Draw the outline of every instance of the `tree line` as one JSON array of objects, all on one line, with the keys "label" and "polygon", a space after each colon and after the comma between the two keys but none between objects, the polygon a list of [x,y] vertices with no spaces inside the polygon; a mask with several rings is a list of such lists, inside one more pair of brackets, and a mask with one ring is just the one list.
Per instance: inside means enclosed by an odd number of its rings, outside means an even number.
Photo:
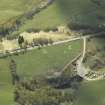
[{"label": "tree line", "polygon": [[70,75],[71,71],[68,69],[66,72],[61,75],[57,77],[47,78],[47,73],[46,75],[42,75],[34,76],[33,78],[25,80],[21,79],[20,80],[20,81],[15,84],[15,88],[16,86],[14,93],[15,97],[14,99],[17,104],[18,105],[55,105],[68,104],[72,104],[76,98],[74,94],[70,91],[67,91],[65,90],[70,88],[75,91],[77,90],[79,86],[81,81],[82,81],[82,78],[76,75]]},{"label": "tree line", "polygon": [[[45,8],[51,4],[54,0],[47,0],[45,1],[41,1],[40,4],[35,7],[34,7],[30,10],[23,14],[19,16],[14,17],[8,20],[4,23],[0,25],[0,35],[3,36],[11,34],[13,32],[18,30],[20,26],[24,24],[26,20],[31,19],[32,19],[33,16],[38,13]],[[41,7],[41,4],[45,4],[43,5]]]}]

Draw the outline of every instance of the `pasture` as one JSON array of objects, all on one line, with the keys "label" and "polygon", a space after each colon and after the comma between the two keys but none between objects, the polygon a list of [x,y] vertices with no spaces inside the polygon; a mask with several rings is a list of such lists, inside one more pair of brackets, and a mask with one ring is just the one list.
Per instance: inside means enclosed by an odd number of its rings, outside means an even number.
[{"label": "pasture", "polygon": [[12,19],[14,19],[21,15],[29,10],[34,6],[38,4],[40,0],[14,0],[16,1],[12,0],[0,0],[0,24],[3,24],[7,22]]},{"label": "pasture", "polygon": [[54,28],[60,25],[64,25],[68,23],[72,23],[82,25],[88,25],[92,27],[96,26],[100,26],[98,25],[103,24],[103,20],[97,17],[104,17],[105,8],[101,7],[99,7],[90,0],[55,0],[54,3],[47,8],[41,11],[40,13],[36,14],[32,20],[28,20],[21,28],[20,26],[20,31],[23,31],[29,29],[46,29]]},{"label": "pasture", "polygon": [[[49,71],[60,70],[71,60],[77,56],[77,55],[81,53],[83,46],[82,47],[83,41],[81,40],[76,40],[78,41],[69,42],[62,44],[50,46],[47,46],[40,49],[36,49],[31,51],[29,51],[24,54],[20,53],[17,57],[17,55],[13,55],[12,58],[16,61],[17,67],[17,73],[22,76],[24,77],[25,76],[30,77],[31,75],[31,77],[35,75],[45,74]],[[8,58],[2,59],[0,59],[0,64],[1,64],[0,69],[9,71],[9,67],[8,65],[10,64],[8,64],[10,60],[9,56]],[[8,77],[4,75],[5,73],[2,75],[1,73],[1,77],[3,78],[7,78]],[[2,61],[3,63],[2,65],[1,63]],[[7,66],[4,65],[6,64]],[[3,65],[5,66],[2,66]]]},{"label": "pasture", "polygon": [[9,64],[8,60],[0,59],[0,105],[13,105],[13,98],[14,100],[13,95],[13,87],[11,81],[11,77],[9,69]]},{"label": "pasture", "polygon": [[81,53],[82,45],[83,44],[82,40],[77,40],[79,41],[75,41],[62,44],[52,46],[44,47],[40,49],[36,49],[28,52],[27,53],[22,55],[21,53],[19,56],[13,56],[14,60],[15,59],[17,66],[17,70],[18,74],[24,77],[25,76],[29,77],[31,76],[45,74],[48,72],[50,72],[56,70],[61,70],[68,62],[74,58],[79,54]]},{"label": "pasture", "polygon": [[[32,76],[39,75],[43,75],[47,73],[48,71],[50,72],[56,70],[61,70],[66,64],[67,63],[74,58],[79,54],[81,53],[82,49],[83,45],[82,47],[83,41],[81,40],[76,40],[78,41],[68,42],[63,44],[50,46],[44,47],[40,49],[36,49],[31,51],[29,51],[24,54],[20,53],[17,57],[17,55],[13,55],[12,58],[16,61],[17,67],[17,73],[22,77],[31,78]],[[10,57],[7,58],[1,59],[0,60],[0,94],[0,105],[12,105],[14,103],[13,100],[13,87],[11,83],[11,78],[9,66],[10,61]]]},{"label": "pasture", "polygon": [[79,89],[76,95],[77,97],[77,99],[73,105],[105,105],[105,90],[104,92],[105,84],[105,80],[98,80],[100,81],[96,81],[83,83],[82,84]]},{"label": "pasture", "polygon": [[2,86],[0,83],[1,87],[0,85],[0,104],[3,105],[13,105],[14,103],[14,93],[13,95],[14,90],[13,92],[13,87],[9,85]]}]

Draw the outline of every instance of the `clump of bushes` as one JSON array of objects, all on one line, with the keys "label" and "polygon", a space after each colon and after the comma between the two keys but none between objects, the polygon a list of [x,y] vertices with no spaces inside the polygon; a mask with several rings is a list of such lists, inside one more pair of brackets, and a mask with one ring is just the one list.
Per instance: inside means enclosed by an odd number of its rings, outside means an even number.
[{"label": "clump of bushes", "polygon": [[53,40],[52,39],[40,38],[36,38],[38,39],[33,39],[32,45],[33,44],[35,46],[41,46],[51,44],[53,44]]},{"label": "clump of bushes", "polygon": [[[29,80],[25,80],[20,82],[20,84],[17,84],[16,87],[14,94],[15,94],[15,102],[16,102],[20,105],[61,105],[62,103],[66,103],[71,104],[75,98],[72,92],[71,91],[69,92],[52,87],[52,85],[49,85],[47,79],[45,77],[41,76],[37,77],[32,78],[34,79]],[[66,82],[66,79],[65,80]]]},{"label": "clump of bushes", "polygon": [[59,91],[48,86],[49,87],[43,87],[35,91],[31,91],[20,88],[15,91],[15,101],[19,103],[19,105],[61,105],[61,103],[68,103],[68,104],[72,103],[73,99],[74,98],[72,94],[65,92]]}]

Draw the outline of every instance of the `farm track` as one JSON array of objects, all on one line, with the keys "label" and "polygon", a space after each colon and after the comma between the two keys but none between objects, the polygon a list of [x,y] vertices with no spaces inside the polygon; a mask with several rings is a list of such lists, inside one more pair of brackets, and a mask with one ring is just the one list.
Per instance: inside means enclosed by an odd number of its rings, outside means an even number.
[{"label": "farm track", "polygon": [[91,69],[87,68],[83,65],[83,61],[85,57],[86,51],[86,42],[87,38],[98,36],[99,36],[99,32],[98,34],[92,35],[88,35],[76,38],[75,38],[70,41],[80,40],[78,39],[83,39],[83,49],[82,54],[80,54],[71,61],[68,62],[60,72],[55,72],[55,74],[53,75],[57,76],[61,75],[67,68],[74,60],[78,60],[76,62],[76,70],[78,75],[88,81],[92,81],[99,80],[104,78],[104,75],[102,75],[96,78],[90,79],[92,78],[86,77],[86,73],[87,75],[90,70]]},{"label": "farm track", "polygon": [[[91,69],[87,68],[83,65],[83,61],[85,57],[86,51],[86,39],[88,38],[84,37],[83,40],[83,52],[80,58],[81,59],[78,59],[76,63],[77,63],[77,68],[76,66],[77,73],[78,75],[88,81],[94,81],[103,79],[105,76],[104,74],[103,76],[103,74],[95,78],[90,78],[85,75],[88,74],[90,70]],[[99,35],[94,35],[91,37],[97,36]]]},{"label": "farm track", "polygon": [[[85,35],[86,36],[73,37],[67,40],[65,40],[52,43],[54,44],[48,45],[48,46],[52,46],[59,45],[65,43],[74,41],[79,40],[81,40],[82,38],[83,42],[83,49],[82,54],[79,54],[79,58],[80,57],[77,61],[76,64],[77,62],[76,70],[78,75],[85,79],[86,80],[88,80],[89,81],[102,79],[102,76],[98,77],[100,78],[93,79],[95,78],[91,79],[85,76],[88,72],[88,69],[84,67],[83,62],[86,52],[86,42],[87,38],[98,36],[101,34],[105,33],[105,32],[100,32],[100,33]],[[18,53],[25,51],[25,50],[30,51],[38,48],[38,46],[33,46],[35,47],[30,47],[26,49],[21,49],[15,50],[15,49],[11,51],[7,51],[11,54]],[[71,61],[69,61],[60,72],[55,72],[55,74],[59,75],[70,65]],[[72,60],[77,59],[77,57],[76,57]],[[43,46],[43,47],[47,47],[47,46]]]}]

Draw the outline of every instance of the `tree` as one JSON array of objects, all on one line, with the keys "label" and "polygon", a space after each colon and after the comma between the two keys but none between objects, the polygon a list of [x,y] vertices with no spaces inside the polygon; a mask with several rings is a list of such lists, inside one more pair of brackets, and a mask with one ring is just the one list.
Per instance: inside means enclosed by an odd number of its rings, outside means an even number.
[{"label": "tree", "polygon": [[24,44],[24,40],[23,36],[19,36],[18,41],[18,42],[21,47],[23,42]]},{"label": "tree", "polygon": [[105,0],[91,0],[92,2],[99,6],[105,6]]},{"label": "tree", "polygon": [[17,88],[15,91],[15,100],[18,104],[19,102],[19,105],[61,105],[61,103],[65,103],[66,102],[71,103],[73,100],[73,95],[70,93],[68,93],[60,91],[57,90],[48,86],[44,87],[38,89],[34,91],[25,90],[24,88]]},{"label": "tree", "polygon": [[19,82],[19,76],[17,75],[16,68],[16,62],[12,59],[11,59],[9,67],[10,67],[10,71],[12,78],[12,83],[13,85],[18,82]]}]

